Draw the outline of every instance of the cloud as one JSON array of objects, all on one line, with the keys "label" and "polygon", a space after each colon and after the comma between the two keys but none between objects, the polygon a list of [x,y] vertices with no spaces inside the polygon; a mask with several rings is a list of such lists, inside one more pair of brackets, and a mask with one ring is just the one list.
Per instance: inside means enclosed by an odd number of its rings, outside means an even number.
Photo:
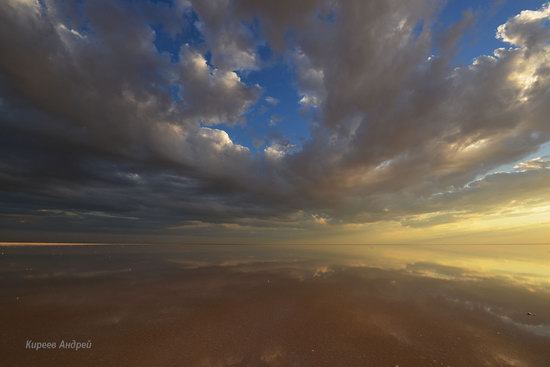
[{"label": "cloud", "polygon": [[255,86],[249,87],[242,83],[238,74],[233,71],[228,71],[212,68],[208,65],[204,56],[188,47],[183,47],[181,73],[178,81],[183,85],[183,100],[188,106],[182,117],[208,124],[230,123],[231,124],[238,123],[248,108],[259,97],[259,88]]},{"label": "cloud", "polygon": [[546,169],[550,169],[550,157],[546,156],[544,157],[537,157],[527,161],[521,162],[513,167],[517,170],[524,171],[531,170]]},{"label": "cloud", "polygon": [[311,61],[308,56],[299,50],[293,53],[292,58],[294,64],[298,75],[297,83],[299,88],[300,96],[300,104],[306,107],[315,107],[320,105],[326,97],[326,93],[324,83],[324,71],[313,66]]},{"label": "cloud", "polygon": [[[174,62],[156,50],[153,42],[155,35],[149,24],[158,21],[172,10],[162,5],[144,9],[135,4],[88,2],[82,4],[86,19],[70,26],[62,21],[72,4],[6,2],[0,5],[0,46],[3,56],[0,61],[0,78],[2,139],[1,183],[5,211],[13,218],[21,216],[40,224],[36,228],[43,228],[59,219],[45,219],[41,208],[94,211],[144,218],[150,215],[169,222],[172,209],[155,203],[163,200],[160,190],[187,197],[173,200],[173,207],[181,205],[188,214],[200,209],[188,195],[202,179],[214,184],[229,172],[236,174],[247,149],[234,143],[223,130],[205,128],[201,124],[242,123],[245,110],[259,97],[259,87],[245,85],[236,73],[208,66],[202,54],[189,46],[183,47],[180,62]],[[88,223],[70,223],[76,228],[94,227],[99,217]],[[183,103],[174,102],[170,90],[179,88]],[[140,208],[146,201],[151,210],[144,212]],[[3,222],[7,228],[13,225],[9,219]],[[172,177],[163,183],[158,180],[162,177]],[[235,166],[228,165],[226,160],[234,160]],[[210,189],[204,187],[205,196]]]},{"label": "cloud", "polygon": [[279,160],[283,158],[288,154],[293,152],[295,150],[296,146],[292,144],[288,143],[275,142],[264,149],[265,155],[270,159],[275,160]]},{"label": "cloud", "polygon": [[208,1],[192,1],[192,9],[197,12],[201,20],[194,24],[203,35],[213,55],[213,62],[224,70],[253,70],[258,68],[259,61],[255,49],[255,43],[251,31],[241,22],[235,16],[235,11],[230,1],[206,0]]},{"label": "cloud", "polygon": [[312,214],[313,221],[317,224],[320,225],[324,225],[328,224],[328,218],[318,214]]},{"label": "cloud", "polygon": [[550,17],[550,4],[545,4],[540,10],[524,10],[504,24],[498,27],[497,38],[516,46],[530,48],[547,47],[550,40],[550,29],[547,22]]},{"label": "cloud", "polygon": [[463,187],[449,192],[434,194],[427,198],[422,198],[411,201],[410,210],[416,210],[417,214],[405,216],[402,223],[414,227],[424,227],[453,222],[471,218],[487,217],[493,215],[503,217],[507,215],[518,216],[529,213],[538,208],[546,208],[550,203],[550,191],[545,183],[550,179],[550,175],[545,167],[533,167],[533,160],[517,164],[521,168],[515,172],[504,172],[491,174],[481,179],[474,181]]},{"label": "cloud", "polygon": [[[545,156],[519,163],[550,140],[550,85],[549,6],[521,12],[496,29],[496,36],[510,46],[476,58],[470,64],[457,66],[452,62],[459,39],[476,19],[471,12],[441,34],[433,35],[440,2],[433,0],[391,1],[200,1],[147,4],[100,1],[68,2],[8,0],[0,3],[0,174],[1,226],[15,234],[44,229],[84,232],[96,227],[106,232],[161,232],[182,223],[235,223],[245,228],[277,226],[308,229],[313,226],[396,221],[413,228],[448,223],[520,204],[532,208],[547,201],[548,160]],[[310,120],[310,138],[301,145],[281,138],[256,152],[230,135],[234,128],[245,126],[265,87],[247,82],[247,73],[265,67],[257,47],[266,46],[293,71],[300,104]],[[172,36],[195,27],[203,39],[181,46],[173,56],[159,51],[156,46],[158,34],[150,24],[161,24]],[[492,174],[499,166],[515,164],[515,172]],[[270,95],[263,102],[275,107],[279,101]],[[77,213],[72,216],[51,213]]]},{"label": "cloud", "polygon": [[[300,192],[315,201],[336,200],[347,203],[338,215],[351,215],[355,211],[360,221],[369,217],[388,218],[381,201],[401,203],[401,210],[407,210],[406,197],[422,197],[462,186],[499,165],[515,161],[532,152],[550,137],[544,116],[548,111],[548,47],[497,49],[494,56],[480,56],[470,65],[455,67],[451,64],[452,44],[446,47],[443,54],[431,57],[431,31],[425,25],[419,33],[412,32],[418,24],[428,24],[433,14],[433,3],[422,1],[404,4],[390,1],[364,4],[348,3],[338,4],[335,17],[347,21],[321,25],[313,34],[325,31],[323,39],[305,37],[301,47],[302,57],[311,60],[323,78],[322,84],[327,93],[319,107],[322,112],[321,122],[300,154],[289,158],[288,163],[301,181],[316,183]],[[452,36],[441,37],[449,42],[461,28],[454,27]]]},{"label": "cloud", "polygon": [[272,106],[275,106],[279,104],[279,100],[276,98],[271,96],[267,96],[265,99],[266,103],[267,103]]}]

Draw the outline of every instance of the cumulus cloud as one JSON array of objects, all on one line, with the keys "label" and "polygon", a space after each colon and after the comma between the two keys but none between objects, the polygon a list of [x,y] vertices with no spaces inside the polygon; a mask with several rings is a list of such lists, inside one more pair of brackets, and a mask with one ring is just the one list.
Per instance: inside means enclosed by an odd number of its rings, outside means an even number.
[{"label": "cumulus cloud", "polygon": [[287,154],[291,153],[296,149],[295,145],[289,143],[279,142],[275,142],[270,145],[264,149],[265,154],[269,159],[278,160],[284,158]]},{"label": "cumulus cloud", "polygon": [[234,8],[229,0],[209,0],[205,1],[192,1],[192,8],[198,13],[200,20],[195,25],[204,36],[213,54],[214,62],[223,69],[234,70],[252,70],[258,68],[258,56],[256,55],[255,44],[251,31],[234,14]]},{"label": "cumulus cloud", "polygon": [[[550,56],[549,5],[519,13],[495,30],[497,37],[508,45],[458,67],[452,62],[459,39],[476,19],[471,12],[441,35],[432,34],[441,2],[434,0],[390,1],[198,1],[150,4],[98,1],[70,2],[8,0],[0,3],[0,178],[2,227],[15,231],[65,227],[84,232],[96,227],[110,232],[159,231],[186,223],[237,223],[245,228],[276,226],[303,226],[395,220],[412,227],[457,221],[471,214],[509,206],[512,201],[538,205],[547,199],[548,157],[520,162],[550,140]],[[229,134],[228,128],[246,125],[250,109],[261,100],[262,86],[247,83],[244,74],[264,67],[257,47],[269,46],[293,71],[300,104],[311,114],[310,138],[299,146],[277,140],[255,153]],[[195,27],[203,38],[201,42],[181,45],[175,55],[159,52],[156,46],[157,32],[150,24],[161,24],[172,35]],[[513,172],[490,174],[503,164],[516,164]],[[269,95],[263,101],[274,107],[279,100]],[[87,213],[107,213],[111,219]],[[46,215],[63,212],[83,215]]]},{"label": "cumulus cloud", "polygon": [[183,87],[182,98],[187,107],[181,117],[208,124],[217,124],[221,123],[232,124],[240,122],[247,109],[259,96],[259,86],[245,86],[236,72],[211,68],[207,63],[203,55],[196,51],[185,47],[182,52],[182,61],[178,80]]},{"label": "cumulus cloud", "polygon": [[531,48],[548,46],[550,39],[550,30],[547,22],[550,17],[550,4],[545,4],[540,10],[526,10],[517,15],[504,24],[498,27],[497,38],[516,46]]}]

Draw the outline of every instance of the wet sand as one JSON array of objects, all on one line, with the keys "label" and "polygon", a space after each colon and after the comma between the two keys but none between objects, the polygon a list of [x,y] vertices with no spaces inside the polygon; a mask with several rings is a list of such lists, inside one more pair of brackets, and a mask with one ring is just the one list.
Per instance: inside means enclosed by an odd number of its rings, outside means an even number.
[{"label": "wet sand", "polygon": [[[550,366],[550,274],[545,264],[550,264],[550,247],[491,247],[477,248],[381,246],[333,247],[295,246],[264,247],[256,246],[64,246],[30,247],[0,247],[0,339],[4,366],[392,366]],[[27,339],[37,342],[91,341],[91,348],[78,350],[35,350],[26,348]],[[526,250],[537,254],[522,258]]]}]

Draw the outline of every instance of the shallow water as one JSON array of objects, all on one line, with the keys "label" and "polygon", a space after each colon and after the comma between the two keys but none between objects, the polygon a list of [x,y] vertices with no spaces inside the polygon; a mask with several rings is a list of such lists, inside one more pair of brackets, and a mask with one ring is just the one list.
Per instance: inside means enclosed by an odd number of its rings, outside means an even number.
[{"label": "shallow water", "polygon": [[[412,366],[550,366],[550,246],[200,246],[9,246],[0,248],[0,338],[4,366]],[[91,349],[59,349],[59,342],[73,340],[91,343]],[[56,348],[45,350],[27,348],[27,340],[35,342],[56,342]]]}]

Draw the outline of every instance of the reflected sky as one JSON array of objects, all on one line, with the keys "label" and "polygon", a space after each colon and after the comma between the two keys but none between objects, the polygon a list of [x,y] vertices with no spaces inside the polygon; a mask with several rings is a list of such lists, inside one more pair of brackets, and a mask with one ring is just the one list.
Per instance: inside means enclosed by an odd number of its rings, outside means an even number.
[{"label": "reflected sky", "polygon": [[[550,354],[550,246],[202,246],[5,246],[0,248],[0,343],[7,348],[7,366],[403,366],[548,366]],[[92,340],[93,349],[78,351],[31,351],[24,348],[27,339],[38,341]]]}]

